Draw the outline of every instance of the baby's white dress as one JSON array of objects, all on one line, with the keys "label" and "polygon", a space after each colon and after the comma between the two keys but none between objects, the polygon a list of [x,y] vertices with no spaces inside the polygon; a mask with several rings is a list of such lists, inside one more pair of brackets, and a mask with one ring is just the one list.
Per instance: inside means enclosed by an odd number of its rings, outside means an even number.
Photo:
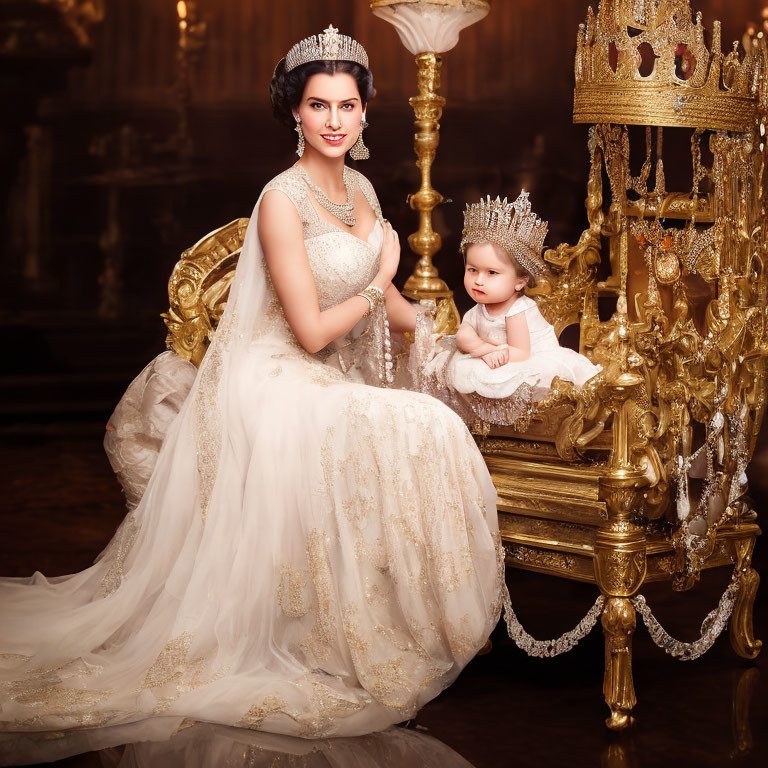
[{"label": "baby's white dress", "polygon": [[510,362],[493,370],[481,359],[456,351],[446,361],[445,380],[449,387],[461,394],[476,393],[483,397],[497,399],[511,397],[522,385],[527,384],[535,391],[547,389],[555,377],[581,385],[601,370],[582,355],[573,350],[560,346],[553,327],[541,314],[535,301],[524,295],[517,299],[506,313],[497,317],[488,314],[485,305],[477,304],[465,314],[461,325],[469,324],[482,339],[495,344],[507,343],[506,318],[524,312],[530,335],[530,357],[524,361]]}]

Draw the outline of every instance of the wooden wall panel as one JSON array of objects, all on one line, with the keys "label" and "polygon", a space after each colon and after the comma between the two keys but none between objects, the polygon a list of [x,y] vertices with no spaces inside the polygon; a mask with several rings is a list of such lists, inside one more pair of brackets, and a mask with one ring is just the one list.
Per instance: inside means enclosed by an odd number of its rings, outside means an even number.
[{"label": "wooden wall panel", "polygon": [[[391,26],[371,14],[367,0],[290,0],[198,0],[198,15],[209,24],[204,46],[193,72],[193,99],[198,105],[262,103],[275,64],[293,42],[323,29],[330,22],[359,39],[368,49],[380,102],[402,104],[415,88],[413,63]],[[543,96],[554,99],[570,98],[572,83],[572,58],[578,24],[585,18],[587,0],[493,0],[489,17],[462,32],[458,47],[445,55],[443,92],[452,105],[533,99]],[[95,104],[104,102],[166,104],[173,84],[178,29],[175,0],[109,0],[104,24],[97,30],[92,65],[72,75],[68,99]],[[758,19],[761,0],[702,0],[696,4],[709,24],[716,17],[723,21],[726,41],[740,36],[748,19]]]},{"label": "wooden wall panel", "polygon": [[[71,286],[64,295],[71,306],[96,306],[106,221],[105,192],[120,188],[120,214],[124,252],[132,255],[124,271],[125,302],[157,313],[164,300],[164,281],[180,251],[210,230],[235,217],[247,215],[263,184],[295,160],[295,134],[271,119],[267,88],[276,62],[297,39],[320,31],[331,22],[360,40],[369,51],[378,94],[369,111],[371,159],[360,166],[376,186],[382,205],[404,240],[416,227],[416,216],[404,201],[419,186],[413,151],[413,115],[407,100],[415,91],[415,66],[391,26],[371,14],[366,0],[198,0],[199,15],[209,24],[205,42],[192,74],[192,107],[188,118],[194,153],[183,164],[173,151],[173,136],[178,126],[173,92],[178,28],[175,0],[108,0],[106,18],[96,33],[91,65],[72,74],[65,94],[47,102],[42,114],[52,145],[52,224],[46,247],[51,283]],[[453,201],[436,209],[433,223],[445,240],[435,261],[450,286],[460,285],[462,266],[457,252],[463,203],[486,193],[515,195],[522,186],[530,191],[536,211],[550,222],[549,245],[576,240],[584,225],[584,199],[587,167],[586,126],[571,124],[572,64],[576,32],[589,0],[493,0],[489,17],[461,33],[459,45],[445,56],[442,92],[447,99],[433,176],[435,187]],[[706,21],[722,18],[726,40],[739,36],[767,0],[699,0]],[[139,148],[125,177],[115,169],[123,163],[118,136],[133,135]],[[404,247],[398,285],[411,273],[417,256]],[[108,146],[104,157],[93,156],[91,146]],[[673,162],[668,163],[669,183],[675,183]],[[666,150],[674,152],[673,135],[667,135]],[[678,156],[687,160],[687,137]],[[10,290],[11,299],[21,301],[22,292]]]}]

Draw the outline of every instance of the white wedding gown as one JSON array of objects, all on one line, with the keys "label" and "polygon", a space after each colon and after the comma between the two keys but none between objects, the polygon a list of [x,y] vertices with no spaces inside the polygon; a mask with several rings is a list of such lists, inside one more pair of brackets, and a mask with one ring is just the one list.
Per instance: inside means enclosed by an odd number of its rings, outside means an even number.
[{"label": "white wedding gown", "polygon": [[[299,736],[365,734],[408,718],[449,684],[484,643],[499,617],[503,585],[496,513],[496,493],[480,453],[459,416],[426,394],[369,385],[383,369],[383,308],[361,336],[356,331],[315,356],[304,351],[293,337],[269,280],[257,234],[258,202],[250,223],[224,317],[176,418],[161,391],[156,400],[168,423],[137,458],[128,449],[117,459],[144,464],[133,487],[135,505],[99,560],[87,570],[67,577],[0,579],[0,730],[39,730],[122,724],[154,717],[213,722]],[[367,242],[320,217],[297,170],[289,169],[264,187],[281,191],[295,203],[304,224],[305,244],[323,309],[337,304],[367,286],[377,271],[382,238],[381,215],[372,187],[362,175],[355,178],[380,220]],[[144,417],[127,400],[112,420],[118,434],[131,431],[131,419]],[[179,387],[188,387],[194,372],[181,362]],[[158,380],[150,370],[136,386]],[[152,366],[171,366],[166,352]]]}]

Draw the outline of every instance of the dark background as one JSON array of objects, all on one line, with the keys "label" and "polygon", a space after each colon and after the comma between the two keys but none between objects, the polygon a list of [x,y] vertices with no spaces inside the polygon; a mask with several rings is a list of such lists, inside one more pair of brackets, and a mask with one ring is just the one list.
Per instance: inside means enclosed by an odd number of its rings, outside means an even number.
[{"label": "dark background", "polygon": [[[404,198],[419,187],[412,146],[412,112],[406,100],[416,92],[414,63],[389,25],[371,15],[366,0],[198,0],[196,14],[207,26],[194,61],[189,62],[188,145],[179,138],[178,19],[174,0],[104,0],[104,19],[83,32],[61,10],[66,0],[0,0],[0,319],[0,573],[22,577],[37,569],[51,576],[88,567],[123,516],[120,493],[99,445],[104,423],[126,385],[163,345],[167,278],[181,251],[211,230],[250,211],[264,183],[294,161],[294,136],[272,119],[266,90],[275,64],[295,41],[333,24],[361,41],[369,52],[377,94],[368,111],[371,159],[357,166],[370,177],[402,240],[417,227]],[[733,687],[750,666],[735,657],[723,636],[704,659],[684,665],[662,654],[639,626],[635,642],[639,725],[633,732],[616,738],[602,728],[602,639],[597,629],[574,652],[556,661],[528,660],[498,633],[494,652],[473,662],[458,682],[421,715],[432,732],[479,766],[678,766],[765,765],[768,688],[764,679],[756,683],[752,724],[754,744],[746,749],[734,723]],[[487,193],[516,194],[522,185],[530,190],[534,209],[550,222],[549,245],[576,241],[585,223],[587,127],[571,125],[575,33],[586,12],[587,0],[493,0],[489,17],[463,32],[457,48],[444,56],[442,93],[447,99],[433,179],[435,187],[455,202],[439,207],[434,222],[446,240],[435,262],[466,310],[457,245],[463,202]],[[595,598],[594,587],[514,572],[509,583],[522,620],[536,637],[552,637],[575,624]],[[673,635],[692,640],[703,616],[715,606],[729,575],[721,568],[690,593],[672,593],[667,585],[650,585],[643,591]],[[725,46],[761,18],[762,0],[699,0],[706,24],[722,20]],[[760,448],[750,471],[759,512],[768,496],[768,451]],[[416,260],[405,248],[397,283],[402,286]],[[764,590],[757,603],[758,635],[767,636]],[[756,566],[767,562],[758,541]]]},{"label": "dark background", "polygon": [[[412,112],[406,100],[416,92],[415,65],[390,25],[372,15],[365,0],[197,0],[191,20],[204,22],[205,30],[188,65],[188,98],[179,84],[179,27],[175,0],[79,0],[74,6],[104,7],[103,20],[81,30],[60,9],[71,0],[0,0],[0,211],[0,315],[4,352],[0,357],[0,426],[37,425],[104,418],[132,376],[163,345],[164,329],[158,315],[167,308],[166,281],[180,252],[211,230],[250,211],[264,183],[294,161],[295,136],[272,118],[267,89],[275,63],[295,41],[332,23],[364,44],[369,52],[377,94],[368,111],[371,160],[357,165],[372,179],[386,213],[404,238],[416,229],[416,215],[405,206],[406,195],[419,187],[412,146]],[[434,261],[457,294],[459,309],[467,309],[456,246],[464,202],[487,193],[516,194],[522,185],[530,190],[534,209],[550,222],[549,244],[577,240],[584,223],[587,127],[571,125],[575,33],[586,12],[587,0],[494,0],[489,17],[462,32],[458,46],[444,56],[442,94],[447,98],[433,185],[452,201],[436,210],[435,225],[444,237],[444,248]],[[703,0],[696,4],[708,22],[722,20],[725,41],[741,37],[749,21],[760,20],[760,0]],[[416,262],[406,245],[397,281],[401,286]],[[182,100],[187,108],[189,145],[178,136]]]}]

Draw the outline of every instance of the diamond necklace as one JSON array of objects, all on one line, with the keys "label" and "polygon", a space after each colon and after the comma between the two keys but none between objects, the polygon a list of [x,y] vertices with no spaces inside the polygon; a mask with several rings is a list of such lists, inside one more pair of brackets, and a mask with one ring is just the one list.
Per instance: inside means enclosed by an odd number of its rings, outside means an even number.
[{"label": "diamond necklace", "polygon": [[331,201],[326,195],[321,188],[316,185],[302,167],[297,165],[296,167],[313,193],[318,204],[349,227],[353,227],[357,221],[353,215],[355,185],[354,184],[351,170],[345,165],[343,172],[343,181],[347,194],[347,199],[346,203],[338,204]]}]

